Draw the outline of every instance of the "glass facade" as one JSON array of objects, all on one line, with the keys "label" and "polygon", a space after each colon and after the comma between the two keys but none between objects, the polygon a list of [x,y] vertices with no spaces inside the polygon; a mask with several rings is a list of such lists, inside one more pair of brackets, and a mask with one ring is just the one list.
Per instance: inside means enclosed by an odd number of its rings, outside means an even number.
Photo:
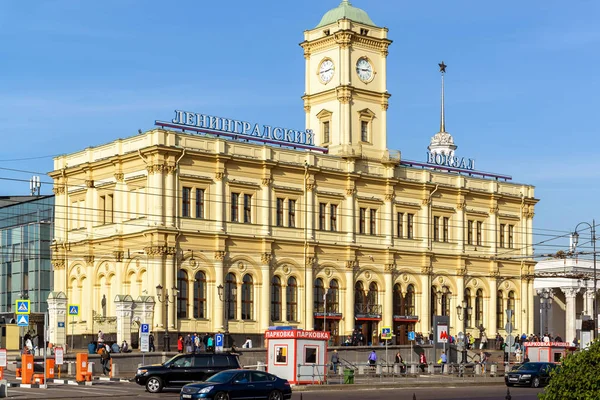
[{"label": "glass facade", "polygon": [[54,196],[20,196],[10,197],[0,197],[0,312],[14,312],[15,303],[17,299],[26,298],[30,300],[32,312],[47,312],[47,298],[52,287],[52,273],[50,247],[53,235],[54,213]]}]

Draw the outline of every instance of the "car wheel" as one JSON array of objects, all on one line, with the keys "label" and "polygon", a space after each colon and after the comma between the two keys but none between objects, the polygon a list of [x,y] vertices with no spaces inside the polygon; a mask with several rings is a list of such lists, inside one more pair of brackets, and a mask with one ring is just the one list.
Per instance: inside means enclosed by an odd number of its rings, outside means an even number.
[{"label": "car wheel", "polygon": [[225,392],[219,392],[215,394],[213,399],[216,400],[229,400],[229,395]]},{"label": "car wheel", "polygon": [[534,377],[532,380],[531,386],[535,388],[538,388],[540,385],[540,381],[539,377]]},{"label": "car wheel", "polygon": [[163,387],[163,383],[161,379],[157,377],[150,377],[147,382],[146,385],[146,390],[151,393],[160,393]]},{"label": "car wheel", "polygon": [[271,392],[268,397],[268,400],[283,400],[283,396],[282,392],[278,390],[275,390]]}]

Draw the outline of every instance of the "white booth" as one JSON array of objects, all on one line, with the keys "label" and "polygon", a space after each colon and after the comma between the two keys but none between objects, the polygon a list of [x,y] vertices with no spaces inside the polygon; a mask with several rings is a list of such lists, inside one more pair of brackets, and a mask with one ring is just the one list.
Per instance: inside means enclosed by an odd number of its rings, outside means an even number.
[{"label": "white booth", "polygon": [[577,349],[571,343],[559,342],[523,342],[526,349],[525,353],[531,362],[545,362],[560,363],[562,359],[567,355],[574,352]]},{"label": "white booth", "polygon": [[265,332],[265,338],[267,342],[267,371],[282,378],[286,379],[292,384],[322,383],[326,380],[327,366],[327,343],[330,337],[330,333],[321,331],[307,331],[294,329],[292,330],[270,330]]}]

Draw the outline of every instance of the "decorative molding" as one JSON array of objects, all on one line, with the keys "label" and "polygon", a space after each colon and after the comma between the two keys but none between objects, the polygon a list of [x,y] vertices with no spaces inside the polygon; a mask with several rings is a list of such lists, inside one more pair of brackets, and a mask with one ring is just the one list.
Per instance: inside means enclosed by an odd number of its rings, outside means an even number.
[{"label": "decorative molding", "polygon": [[338,32],[334,34],[335,43],[339,45],[342,49],[349,47],[352,41],[353,34],[351,32],[347,32],[341,31],[343,32]]},{"label": "decorative molding", "polygon": [[224,179],[225,175],[225,173],[223,172],[216,172],[215,175],[215,180],[218,181],[222,181]]},{"label": "decorative molding", "polygon": [[87,255],[83,257],[84,259],[84,260],[88,266],[93,265],[95,257],[92,255]]},{"label": "decorative molding", "polygon": [[62,259],[52,259],[51,262],[54,271],[55,270],[61,270],[65,268],[65,261]]},{"label": "decorative molding", "polygon": [[261,185],[264,186],[269,186],[273,181],[274,180],[270,177],[264,177],[266,178],[262,178]]},{"label": "decorative molding", "polygon": [[490,272],[490,278],[494,279],[498,279],[496,278],[500,277],[500,273],[499,270],[496,269],[496,270]]},{"label": "decorative molding", "polygon": [[61,195],[65,193],[65,187],[61,185],[62,186],[54,186],[52,190],[55,195]]},{"label": "decorative molding", "polygon": [[346,196],[352,196],[356,193],[356,189],[354,188],[346,188]]},{"label": "decorative molding", "polygon": [[311,111],[311,106],[309,105],[305,105],[304,108],[305,112],[308,113]]},{"label": "decorative molding", "polygon": [[272,254],[270,253],[262,253],[261,256],[261,261],[263,265],[270,265],[272,261]]},{"label": "decorative molding", "polygon": [[565,295],[565,297],[568,297],[575,298],[578,293],[579,293],[580,289],[578,288],[560,288],[561,290]]},{"label": "decorative molding", "polygon": [[308,192],[312,192],[314,191],[316,186],[315,183],[307,183],[306,186],[306,191]]},{"label": "decorative molding", "polygon": [[225,257],[225,251],[215,251],[214,254],[214,259],[217,261],[223,261]]},{"label": "decorative molding", "polygon": [[424,198],[426,199],[422,199],[422,205],[426,206],[430,204],[431,203],[431,199],[429,198]]},{"label": "decorative molding", "polygon": [[307,267],[312,266],[316,263],[317,260],[316,257],[310,256],[308,257],[307,258],[306,265]]},{"label": "decorative molding", "polygon": [[463,277],[468,274],[466,273],[468,272],[466,266],[461,266],[456,269],[456,275],[459,276],[463,276]]},{"label": "decorative molding", "polygon": [[350,102],[352,98],[352,91],[349,87],[343,86],[336,88],[336,92],[338,101],[343,104],[346,104]]},{"label": "decorative molding", "polygon": [[384,272],[394,272],[396,268],[396,265],[392,263],[390,264],[385,264],[384,267]]},{"label": "decorative molding", "polygon": [[124,182],[124,173],[122,172],[116,172],[118,173],[114,173],[114,177],[117,182]]},{"label": "decorative molding", "polygon": [[167,174],[171,175],[175,173],[176,169],[177,168],[173,165],[169,165],[165,167]]},{"label": "decorative molding", "polygon": [[113,256],[115,257],[115,261],[118,262],[122,262],[124,258],[124,251],[113,251]]},{"label": "decorative molding", "polygon": [[176,254],[176,247],[174,246],[148,246],[144,248],[144,250],[148,256],[157,256],[172,255]]},{"label": "decorative molding", "polygon": [[499,207],[496,205],[492,207],[489,210],[489,214],[494,215],[498,213],[499,211]]},{"label": "decorative molding", "polygon": [[146,168],[148,175],[152,175],[154,173],[154,169],[152,165],[146,165]]},{"label": "decorative molding", "polygon": [[421,274],[425,274],[432,275],[433,273],[433,267],[431,266],[422,266],[421,269]]},{"label": "decorative molding", "polygon": [[94,180],[85,180],[85,184],[87,188],[92,188],[96,187],[94,185]]},{"label": "decorative molding", "polygon": [[385,196],[385,201],[393,201],[395,198],[395,193],[393,192],[391,193],[386,193]]},{"label": "decorative molding", "polygon": [[347,260],[345,263],[347,269],[353,269],[357,267],[357,265],[356,260]]},{"label": "decorative molding", "polygon": [[467,205],[465,200],[461,200],[463,201],[459,201],[456,206],[457,210],[465,210]]}]

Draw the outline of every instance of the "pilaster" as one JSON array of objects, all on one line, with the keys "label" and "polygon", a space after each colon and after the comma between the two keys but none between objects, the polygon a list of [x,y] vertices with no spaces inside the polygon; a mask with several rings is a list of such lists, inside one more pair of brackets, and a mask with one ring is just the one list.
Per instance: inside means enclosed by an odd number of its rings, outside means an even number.
[{"label": "pilaster", "polygon": [[355,326],[354,307],[354,276],[355,260],[347,260],[346,263],[345,276],[346,286],[344,304],[344,315],[343,313],[345,335],[352,334]]},{"label": "pilaster", "polygon": [[55,346],[61,346],[64,348],[67,343],[67,305],[68,301],[65,293],[61,291],[59,292],[51,292],[47,300],[48,306],[48,340],[51,343]]},{"label": "pilaster", "polygon": [[[271,283],[270,271],[272,259],[271,253],[263,253],[261,256],[261,264],[260,268],[262,285],[261,286],[260,311],[259,315],[260,321],[260,328],[262,332],[268,330],[270,323],[270,281]],[[282,316],[282,321],[286,317]]]},{"label": "pilaster", "polygon": [[304,283],[305,292],[304,311],[304,322],[305,330],[314,330],[314,319],[312,301],[313,303],[313,284],[314,280],[313,275],[313,270],[316,260],[313,256],[308,256],[306,261],[305,270],[306,281]]},{"label": "pilaster", "polygon": [[116,315],[117,319],[116,323],[117,333],[117,343],[121,343],[125,340],[131,341],[132,325],[134,304],[133,299],[130,295],[117,295],[114,300],[116,311]]},{"label": "pilaster", "polygon": [[393,287],[393,274],[395,270],[395,264],[386,264],[384,267],[384,286],[385,290],[384,295],[383,320],[383,326],[393,327],[393,298],[394,294]]},{"label": "pilaster", "polygon": [[[566,301],[566,311],[565,315],[566,325],[564,335],[565,340],[576,337],[576,328],[575,324],[576,318],[576,297],[579,291],[579,288],[560,288],[565,295]],[[561,333],[559,332],[551,332],[554,334]]]},{"label": "pilaster", "polygon": [[[224,277],[224,265],[225,251],[214,251],[214,259],[213,263],[215,272],[215,281],[211,289],[212,293],[212,304],[214,304],[212,317],[210,316],[213,322],[212,332],[223,331],[224,327],[224,302],[219,300],[218,291],[217,287],[220,285],[224,287],[225,286]],[[222,296],[226,296],[224,292]]]}]

